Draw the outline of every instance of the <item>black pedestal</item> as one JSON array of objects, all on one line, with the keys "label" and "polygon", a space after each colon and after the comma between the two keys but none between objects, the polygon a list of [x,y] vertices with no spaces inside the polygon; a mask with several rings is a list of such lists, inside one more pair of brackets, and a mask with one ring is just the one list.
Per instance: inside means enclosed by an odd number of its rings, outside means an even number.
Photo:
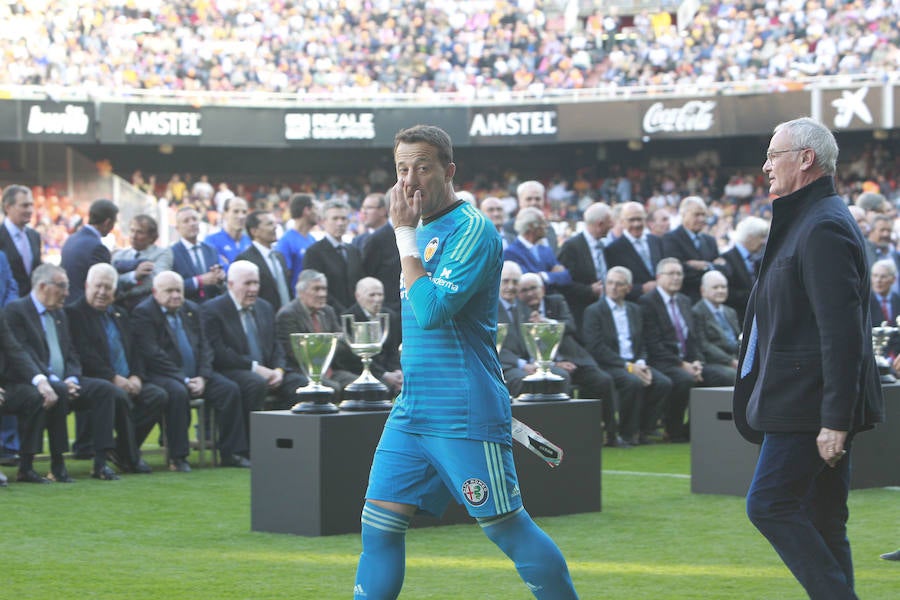
[{"label": "black pedestal", "polygon": [[[360,532],[359,520],[372,458],[388,412],[343,412],[331,415],[297,415],[284,410],[251,413],[251,448],[253,464],[251,475],[251,530],[315,536]],[[564,458],[560,467],[553,468],[518,444],[514,444],[514,456],[525,506],[534,517],[600,511],[601,505],[602,402],[595,400],[573,400],[568,402],[513,404],[512,414],[564,448]],[[472,522],[461,507],[453,503],[442,520],[415,517],[413,526]]]}]

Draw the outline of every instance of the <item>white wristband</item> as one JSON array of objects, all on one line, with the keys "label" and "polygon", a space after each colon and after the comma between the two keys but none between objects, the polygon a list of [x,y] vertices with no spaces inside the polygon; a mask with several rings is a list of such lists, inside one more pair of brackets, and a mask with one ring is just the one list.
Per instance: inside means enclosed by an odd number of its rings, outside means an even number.
[{"label": "white wristband", "polygon": [[420,257],[416,240],[416,229],[410,226],[397,226],[395,230],[396,241],[398,250],[401,257]]}]

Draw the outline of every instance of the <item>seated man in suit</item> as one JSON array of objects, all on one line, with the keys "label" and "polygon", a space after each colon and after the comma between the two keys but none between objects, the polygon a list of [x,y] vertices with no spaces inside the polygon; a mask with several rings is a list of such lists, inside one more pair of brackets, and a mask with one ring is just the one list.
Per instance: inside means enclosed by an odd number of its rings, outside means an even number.
[{"label": "seated man in suit", "polygon": [[738,337],[741,331],[734,309],[724,304],[729,292],[727,278],[719,271],[709,271],[702,276],[700,292],[703,297],[692,307],[699,347],[707,372],[714,366],[719,370],[722,377],[729,377],[734,380],[738,363],[739,342]]},{"label": "seated man in suit", "polygon": [[69,236],[63,245],[60,256],[60,265],[66,272],[71,287],[68,297],[68,302],[76,302],[83,294],[87,271],[93,264],[111,262],[111,253],[101,239],[111,232],[116,223],[119,209],[110,199],[99,199],[92,202],[89,208],[88,223]]},{"label": "seated man in suit", "polygon": [[681,261],[685,274],[681,292],[689,297],[693,303],[700,299],[700,280],[704,273],[714,269],[724,268],[725,261],[720,256],[715,238],[704,232],[708,222],[709,214],[706,204],[700,196],[687,196],[680,202],[679,209],[681,224],[676,229],[664,235],[662,239],[663,257],[675,257]]},{"label": "seated man in suit", "polygon": [[663,416],[666,437],[673,442],[687,442],[689,438],[689,427],[684,421],[691,388],[695,386],[733,386],[734,379],[727,376],[714,365],[704,366],[699,348],[690,300],[679,292],[683,275],[682,263],[674,258],[664,258],[656,266],[657,287],[653,291],[642,296],[640,300],[644,321],[644,331],[649,362],[671,379],[673,385]]},{"label": "seated man in suit", "polygon": [[202,308],[203,321],[213,352],[213,368],[239,385],[241,392],[245,430],[249,432],[250,411],[265,410],[264,401],[269,393],[277,398],[274,409],[287,409],[297,402],[296,389],[308,383],[307,378],[289,369],[282,347],[276,339],[275,324],[275,312],[267,301],[259,297],[259,267],[247,261],[235,261],[230,265],[227,278],[228,293],[206,302]]},{"label": "seated man in suit", "polygon": [[[298,278],[295,299],[278,311],[276,318],[276,335],[293,369],[303,372],[302,366],[297,364],[290,342],[290,334],[299,332],[334,333],[342,333],[342,327],[336,312],[327,302],[328,294],[328,281],[323,273],[310,269],[304,269]],[[359,361],[343,338],[338,343],[329,370],[322,379],[322,384],[333,388],[336,392],[334,402],[340,402],[343,388],[357,379],[360,374]]]},{"label": "seated man in suit", "polygon": [[729,285],[729,291],[726,304],[735,309],[738,317],[738,322],[742,324],[750,293],[757,277],[758,268],[762,255],[763,247],[769,234],[769,222],[758,217],[750,216],[744,218],[737,224],[733,237],[735,243],[733,247],[721,255],[726,262],[723,270],[727,277]]},{"label": "seated man in suit", "polygon": [[[41,453],[43,443],[43,432],[45,420],[45,411],[53,409],[58,401],[58,397],[39,367],[31,359],[30,354],[25,351],[11,332],[2,311],[0,311],[0,415],[15,416],[19,440],[19,472],[17,477],[18,481],[49,483],[49,481],[35,472],[33,466],[34,455]],[[7,483],[6,475],[0,472],[0,487],[5,487]]]},{"label": "seated man in suit", "polygon": [[633,283],[627,299],[636,302],[641,296],[654,290],[657,285],[655,267],[662,257],[662,244],[659,238],[647,232],[645,225],[646,221],[646,213],[642,204],[635,202],[621,203],[619,223],[622,228],[622,236],[606,246],[606,257],[608,266],[625,266],[632,274]]},{"label": "seated man in suit", "polygon": [[[870,312],[872,316],[872,326],[876,327],[885,323],[891,327],[898,327],[897,319],[900,314],[900,296],[892,289],[897,277],[898,270],[892,258],[877,260],[870,269],[871,288],[870,303]],[[900,334],[894,334],[889,339],[883,351],[883,356],[890,359],[895,373],[900,372]]]},{"label": "seated man in suit", "polygon": [[[126,399],[117,394],[115,386],[109,381],[83,376],[79,355],[76,351],[67,316],[63,308],[68,292],[68,279],[63,268],[50,264],[43,264],[32,272],[32,290],[29,295],[11,302],[5,310],[10,329],[32,361],[41,371],[31,382],[39,384],[39,379],[47,379],[59,399],[56,406],[46,411],[46,423],[50,442],[51,466],[49,478],[58,482],[71,482],[63,457],[68,448],[67,414],[70,409],[77,411],[90,411],[89,420],[93,436],[92,445],[94,453],[92,477],[102,480],[116,480],[119,476],[106,464],[108,451],[117,448],[114,433],[119,439],[119,445],[134,444],[133,431],[126,427],[128,410]],[[33,395],[44,393],[39,389],[25,386],[20,391]]]},{"label": "seated man in suit", "polygon": [[191,206],[185,206],[176,211],[176,229],[181,239],[171,246],[173,261],[171,269],[182,277],[183,281],[185,299],[199,303],[203,302],[222,293],[224,288],[225,270],[219,259],[218,253],[212,246],[198,240],[199,235],[200,217],[199,212]]},{"label": "seated man in suit", "polygon": [[[517,186],[515,199],[516,205],[515,215],[505,222],[503,229],[507,242],[511,243],[515,240],[518,233],[515,227],[515,219],[522,210],[528,208],[536,208],[543,216],[546,203],[546,189],[543,183],[536,180],[530,180],[521,183]],[[555,255],[558,250],[558,241],[555,231],[552,226],[547,228],[546,243]]]},{"label": "seated man in suit", "polygon": [[184,282],[180,275],[172,271],[165,271],[154,278],[151,296],[140,303],[133,312],[132,327],[150,382],[163,388],[169,397],[166,413],[166,441],[168,449],[170,471],[191,472],[187,457],[189,452],[188,431],[191,398],[204,398],[207,406],[216,410],[219,429],[218,445],[222,466],[249,467],[247,436],[241,411],[240,389],[235,383],[212,369],[213,354],[202,323],[199,306],[184,298]]},{"label": "seated man in suit", "polygon": [[273,248],[277,234],[275,219],[271,212],[258,210],[251,213],[247,216],[246,223],[248,232],[252,241],[249,247],[235,258],[236,261],[241,260],[247,261],[257,266],[259,271],[259,287],[258,296],[266,300],[276,312],[283,306],[288,304],[293,296],[290,290],[290,275],[285,258],[279,251]]},{"label": "seated man in suit", "polygon": [[518,289],[519,302],[526,311],[526,320],[532,322],[542,322],[553,321],[565,323],[565,332],[555,358],[556,365],[569,373],[572,383],[580,387],[580,397],[603,400],[604,425],[607,446],[631,447],[631,445],[618,435],[617,410],[613,379],[598,367],[597,363],[575,338],[574,320],[564,298],[558,294],[545,294],[543,283],[540,277],[532,273],[526,273],[521,278]]},{"label": "seated man in suit", "polygon": [[[357,282],[355,297],[357,301],[344,314],[353,316],[355,321],[371,321],[378,320],[379,313],[387,313],[389,322],[389,330],[381,351],[373,357],[370,366],[371,373],[389,388],[393,394],[399,393],[403,382],[403,374],[401,369],[399,347],[401,340],[401,323],[399,314],[383,304],[384,300],[384,286],[379,280],[373,277],[364,277]],[[362,369],[360,360],[360,366],[353,369],[353,371]]]},{"label": "seated man in suit", "polygon": [[[356,284],[363,276],[362,255],[356,247],[343,242],[343,237],[347,230],[349,207],[345,202],[332,200],[325,203],[323,210],[323,217],[321,225],[325,232],[325,236],[309,248],[304,257],[303,268],[319,271],[324,274],[328,282],[328,303],[339,315],[355,302],[354,294]],[[394,254],[392,248],[384,247],[383,251]],[[394,227],[389,227],[392,236]],[[397,263],[399,266],[399,254],[397,254]]]},{"label": "seated man in suit", "polygon": [[118,404],[128,406],[129,410],[116,417],[124,420],[121,427],[129,435],[117,438],[117,447],[108,455],[122,471],[134,473],[150,473],[151,469],[141,457],[140,447],[154,426],[161,421],[162,410],[168,400],[164,389],[146,382],[142,359],[134,346],[128,314],[124,309],[112,305],[117,285],[117,274],[114,267],[105,263],[97,263],[89,269],[85,286],[85,296],[66,307],[73,338],[78,340],[83,373],[88,376],[107,381],[114,385]]},{"label": "seated man in suit", "polygon": [[559,263],[553,251],[546,243],[546,237],[549,225],[542,212],[536,208],[524,208],[519,211],[515,221],[515,229],[518,235],[516,239],[508,245],[503,254],[505,260],[511,260],[519,264],[524,273],[537,273],[546,285],[557,291],[572,284],[572,278],[567,268]]},{"label": "seated man in suit", "polygon": [[155,219],[149,215],[142,214],[134,217],[130,224],[130,247],[117,250],[112,254],[112,263],[120,275],[118,279],[118,288],[116,294],[116,303],[130,311],[137,304],[150,295],[153,277],[160,272],[172,269],[173,259],[171,248],[163,248],[154,244],[158,238],[158,225]]},{"label": "seated man in suit", "polygon": [[619,402],[620,436],[631,445],[651,443],[649,437],[656,431],[661,409],[672,387],[672,382],[668,377],[647,363],[646,347],[643,334],[643,317],[639,306],[625,300],[631,286],[631,273],[624,267],[611,267],[607,275],[605,285],[606,295],[585,309],[583,332],[586,348],[599,366],[613,378]]}]

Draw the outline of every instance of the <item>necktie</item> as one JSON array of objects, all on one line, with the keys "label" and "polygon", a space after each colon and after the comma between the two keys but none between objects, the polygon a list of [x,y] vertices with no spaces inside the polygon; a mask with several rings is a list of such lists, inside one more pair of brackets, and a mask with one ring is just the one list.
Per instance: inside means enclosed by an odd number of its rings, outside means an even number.
[{"label": "necktie", "polygon": [[140,261],[140,251],[135,251],[134,258],[135,261]]},{"label": "necktie", "polygon": [[881,298],[881,307],[883,316],[885,321],[889,324],[891,324],[891,315],[890,306],[888,300],[886,296]]},{"label": "necktie", "polygon": [[130,371],[120,333],[113,319],[107,312],[103,314],[104,327],[106,334],[113,368],[117,374],[123,377],[129,377]]},{"label": "necktie", "polygon": [[341,243],[336,246],[336,249],[339,255],[346,264],[347,261],[347,250],[345,245]]},{"label": "necktie", "polygon": [[536,261],[537,261],[539,265],[541,261],[541,258],[538,244],[536,244],[531,247],[531,253]]},{"label": "necktie", "polygon": [[17,231],[15,236],[16,240],[16,245],[22,260],[25,272],[30,275],[33,258],[30,245],[24,232],[20,231]]},{"label": "necktie", "polygon": [[258,362],[262,362],[262,355],[259,344],[259,335],[254,316],[250,308],[245,308],[241,310],[241,317],[245,334],[247,339],[249,351],[252,360]]},{"label": "necktie", "polygon": [[55,319],[49,311],[45,311],[42,315],[42,319],[45,331],[45,335],[49,353],[49,367],[52,373],[61,379],[65,377],[65,361],[61,349]]},{"label": "necktie", "polygon": [[692,234],[693,243],[695,247],[698,251],[701,249],[701,242],[700,238],[698,234]]},{"label": "necktie", "polygon": [[507,308],[508,317],[509,319],[509,323],[514,327],[518,328],[517,310],[515,304],[509,304]]},{"label": "necktie", "polygon": [[197,376],[196,362],[192,347],[184,329],[181,318],[177,313],[169,313],[168,320],[175,334],[178,347],[182,360],[182,366],[186,376],[190,378]]},{"label": "necktie", "polygon": [[679,346],[679,352],[681,357],[684,357],[686,350],[684,330],[682,326],[681,321],[676,305],[674,296],[669,298],[670,313]]},{"label": "necktie", "polygon": [[279,259],[278,260],[279,254],[277,251],[271,251],[269,255],[270,262],[272,266],[272,273],[275,280],[280,301],[282,307],[290,302],[290,298],[282,268]]},{"label": "necktie", "polygon": [[758,335],[757,322],[755,316],[754,317],[752,323],[750,335],[745,356],[741,368],[740,376],[742,379],[746,377],[752,369],[754,363],[758,340]]},{"label": "necktie", "polygon": [[204,274],[206,272],[206,268],[204,263],[199,244],[192,246],[193,258],[195,267],[198,275]]},{"label": "necktie", "polygon": [[654,273],[648,247],[644,238],[638,238],[635,242],[635,247],[644,264],[652,276]]},{"label": "necktie", "polygon": [[597,281],[605,281],[607,271],[607,267],[604,254],[604,245],[602,241],[598,241],[595,247],[595,257],[597,276]]},{"label": "necktie", "polygon": [[736,342],[735,334],[731,326],[727,320],[721,308],[720,308],[715,311],[715,314],[724,333],[729,341],[733,343]]},{"label": "necktie", "polygon": [[320,321],[318,317],[318,311],[312,311],[310,314],[311,318],[313,333],[321,333],[322,329]]}]

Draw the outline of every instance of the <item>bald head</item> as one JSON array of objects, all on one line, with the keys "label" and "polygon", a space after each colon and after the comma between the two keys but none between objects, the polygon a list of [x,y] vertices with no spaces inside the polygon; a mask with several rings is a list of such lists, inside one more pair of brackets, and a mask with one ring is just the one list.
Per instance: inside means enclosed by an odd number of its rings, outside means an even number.
[{"label": "bald head", "polygon": [[728,295],[728,284],[727,279],[720,271],[710,270],[704,274],[701,280],[700,292],[702,297],[717,307],[724,303]]},{"label": "bald head", "polygon": [[357,282],[355,293],[355,298],[360,307],[370,316],[377,315],[382,309],[384,297],[384,287],[381,281],[373,277],[364,277]]}]

